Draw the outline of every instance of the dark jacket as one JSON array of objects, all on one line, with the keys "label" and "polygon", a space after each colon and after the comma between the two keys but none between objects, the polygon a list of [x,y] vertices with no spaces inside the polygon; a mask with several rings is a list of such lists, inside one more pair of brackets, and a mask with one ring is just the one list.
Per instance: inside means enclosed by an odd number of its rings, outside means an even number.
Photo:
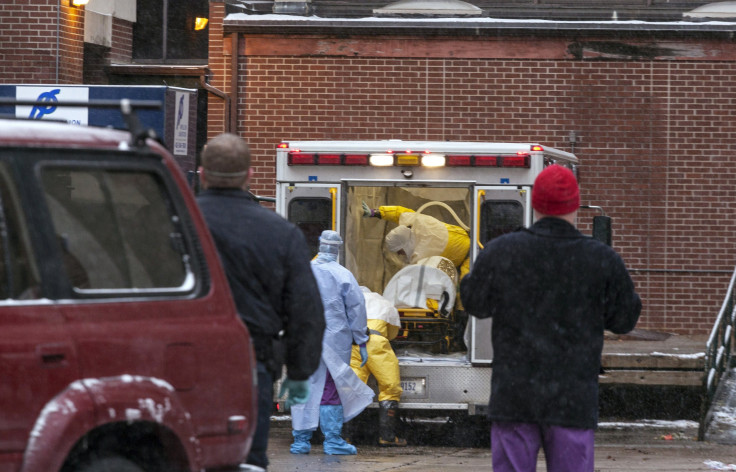
[{"label": "dark jacket", "polygon": [[281,330],[285,330],[286,362],[289,379],[306,380],[319,366],[325,321],[319,291],[311,269],[309,252],[302,232],[295,226],[271,210],[261,207],[247,192],[236,189],[209,189],[200,193],[197,198],[219,252],[231,289],[238,312],[250,331],[260,360],[272,354],[267,352],[271,341]]},{"label": "dark jacket", "polygon": [[542,218],[530,228],[503,235],[488,243],[475,262],[471,271],[461,282],[461,298],[467,312],[480,318],[492,317],[492,339],[494,352],[489,415],[492,421],[533,423],[587,429],[596,429],[598,416],[598,384],[604,329],[617,333],[627,333],[635,327],[641,310],[641,302],[622,259],[612,248],[579,232],[574,226],[559,218]]}]

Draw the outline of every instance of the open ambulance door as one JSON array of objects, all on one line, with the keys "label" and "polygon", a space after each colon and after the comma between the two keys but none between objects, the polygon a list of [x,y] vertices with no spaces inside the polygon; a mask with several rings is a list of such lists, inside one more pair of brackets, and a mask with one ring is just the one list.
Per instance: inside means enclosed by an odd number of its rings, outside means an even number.
[{"label": "open ambulance door", "polygon": [[282,199],[277,202],[277,213],[285,215],[287,219],[301,229],[305,236],[312,257],[317,254],[319,245],[318,239],[323,230],[329,230],[340,231],[340,205],[341,189],[340,184],[311,183],[279,184],[283,186]]},{"label": "open ambulance door", "polygon": [[[473,194],[474,223],[472,231],[471,258],[473,262],[486,243],[498,236],[513,231],[521,226],[529,227],[532,223],[531,198],[531,186],[476,186]],[[469,320],[470,326],[469,335],[469,358],[472,364],[491,364],[493,357],[493,347],[491,341],[491,319],[478,319],[471,316]]]}]

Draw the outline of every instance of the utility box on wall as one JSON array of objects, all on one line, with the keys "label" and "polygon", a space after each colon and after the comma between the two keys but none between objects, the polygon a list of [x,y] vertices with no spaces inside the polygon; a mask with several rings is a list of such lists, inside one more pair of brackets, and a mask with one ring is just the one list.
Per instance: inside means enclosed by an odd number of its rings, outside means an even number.
[{"label": "utility box on wall", "polygon": [[164,86],[29,85],[0,85],[0,98],[37,101],[48,103],[44,106],[14,106],[0,105],[0,115],[8,115],[28,119],[61,120],[76,124],[109,127],[124,129],[126,125],[119,110],[107,108],[56,106],[60,102],[93,102],[97,100],[117,100],[121,99],[159,101],[162,105],[160,109],[152,110],[138,110],[137,114],[142,126],[153,129],[172,153],[184,172],[194,171],[196,167],[197,111],[197,90]]}]

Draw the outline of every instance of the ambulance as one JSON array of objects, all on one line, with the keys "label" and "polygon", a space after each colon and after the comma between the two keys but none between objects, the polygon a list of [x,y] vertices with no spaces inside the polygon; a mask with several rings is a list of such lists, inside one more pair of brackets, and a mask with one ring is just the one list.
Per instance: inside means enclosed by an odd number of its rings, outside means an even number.
[{"label": "ambulance", "polygon": [[[276,148],[276,211],[295,224],[304,232],[313,255],[317,253],[319,235],[326,229],[338,231],[345,241],[339,261],[354,274],[360,285],[390,299],[399,310],[401,327],[392,344],[399,359],[403,392],[399,406],[402,414],[434,416],[441,412],[484,416],[489,399],[493,354],[490,319],[480,320],[464,312],[458,290],[463,268],[436,254],[417,261],[393,251],[386,239],[399,224],[390,218],[388,207],[401,207],[405,211],[429,216],[462,232],[467,240],[467,263],[471,263],[487,243],[495,237],[533,223],[531,191],[535,178],[546,166],[557,164],[570,168],[577,176],[578,159],[574,154],[535,143],[460,142],[383,140],[379,141],[283,141]],[[610,225],[596,216],[593,232],[600,239],[610,239]],[[370,217],[370,213],[380,209],[385,209],[383,218]]]}]

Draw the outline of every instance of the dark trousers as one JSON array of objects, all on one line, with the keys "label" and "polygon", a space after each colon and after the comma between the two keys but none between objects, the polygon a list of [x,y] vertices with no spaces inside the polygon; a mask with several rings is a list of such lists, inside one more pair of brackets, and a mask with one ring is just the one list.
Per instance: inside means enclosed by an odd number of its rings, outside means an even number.
[{"label": "dark trousers", "polygon": [[264,363],[257,361],[257,368],[258,392],[258,415],[256,428],[250,452],[246,461],[247,463],[261,467],[265,469],[268,465],[267,449],[269,432],[270,418],[272,412],[273,400],[273,379]]}]

